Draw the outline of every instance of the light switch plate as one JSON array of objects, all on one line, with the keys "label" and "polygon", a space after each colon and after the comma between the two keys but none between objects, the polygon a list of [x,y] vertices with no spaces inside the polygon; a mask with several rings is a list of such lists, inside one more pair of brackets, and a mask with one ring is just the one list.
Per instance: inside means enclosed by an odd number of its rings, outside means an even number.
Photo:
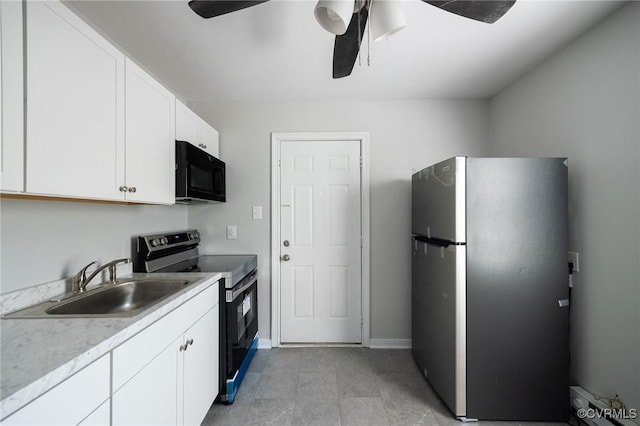
[{"label": "light switch plate", "polygon": [[262,206],[253,206],[252,209],[252,216],[253,220],[261,220],[263,219],[262,212]]},{"label": "light switch plate", "polygon": [[228,225],[227,228],[227,239],[237,239],[237,229],[236,225]]}]

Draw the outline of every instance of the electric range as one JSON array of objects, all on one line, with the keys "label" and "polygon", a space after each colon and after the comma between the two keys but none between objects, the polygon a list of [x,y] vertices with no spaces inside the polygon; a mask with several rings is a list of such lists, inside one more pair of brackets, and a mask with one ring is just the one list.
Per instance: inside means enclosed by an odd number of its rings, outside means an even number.
[{"label": "electric range", "polygon": [[222,273],[222,279],[220,283],[220,320],[219,393],[218,401],[229,405],[234,402],[235,396],[257,347],[258,339],[257,268],[257,255],[199,255],[200,233],[195,229],[190,230],[137,236],[135,250],[134,271],[147,273],[160,272],[211,272]]}]

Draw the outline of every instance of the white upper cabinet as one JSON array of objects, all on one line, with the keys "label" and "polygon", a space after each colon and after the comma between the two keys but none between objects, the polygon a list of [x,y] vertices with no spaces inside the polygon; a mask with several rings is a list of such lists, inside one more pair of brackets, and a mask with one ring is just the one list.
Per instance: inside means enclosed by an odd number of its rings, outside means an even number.
[{"label": "white upper cabinet", "polygon": [[176,99],[176,140],[186,141],[202,149],[215,157],[219,158],[219,136],[218,131],[201,118],[180,101]]},{"label": "white upper cabinet", "polygon": [[198,116],[185,105],[176,98],[176,140],[187,141],[197,146],[198,136]]},{"label": "white upper cabinet", "polygon": [[26,5],[27,105],[26,126],[27,130],[26,149],[26,192],[37,194],[115,200],[124,200],[123,193],[119,191],[124,175],[124,92],[125,56],[60,2],[54,1],[37,2],[29,1]]},{"label": "white upper cabinet", "polygon": [[175,199],[175,96],[141,68],[127,58],[126,63],[126,131],[125,135],[126,151],[126,180],[122,189],[124,193],[126,186],[126,197],[127,201],[173,204]]},{"label": "white upper cabinet", "polygon": [[208,152],[210,154],[219,159],[219,135],[218,131],[203,120],[201,120],[202,124],[199,129],[199,139],[203,145],[201,148]]},{"label": "white upper cabinet", "polygon": [[175,202],[175,96],[67,8],[58,1],[28,1],[26,11],[27,93],[26,190],[29,194],[148,203],[171,204]]},{"label": "white upper cabinet", "polygon": [[0,128],[1,143],[0,148],[0,189],[3,191],[20,192],[24,190],[24,158],[23,81],[23,36],[22,1],[0,1],[0,68],[1,72],[0,97],[0,109],[1,113]]}]

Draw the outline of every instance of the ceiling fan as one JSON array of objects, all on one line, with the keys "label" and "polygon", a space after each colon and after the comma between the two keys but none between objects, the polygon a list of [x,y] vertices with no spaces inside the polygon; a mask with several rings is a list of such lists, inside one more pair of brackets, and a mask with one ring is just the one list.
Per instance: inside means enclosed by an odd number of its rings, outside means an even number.
[{"label": "ceiling fan", "polygon": [[[397,0],[319,0],[315,10],[316,20],[328,31],[336,34],[333,58],[333,79],[345,77],[351,74],[357,57],[370,13],[375,39],[383,38],[403,28],[406,24],[402,15],[397,6]],[[424,2],[451,13],[480,22],[493,23],[499,19],[512,7],[516,0],[495,1],[491,0],[421,0]],[[188,4],[195,13],[204,18],[210,18],[233,12],[263,3],[269,0],[191,0]]]}]

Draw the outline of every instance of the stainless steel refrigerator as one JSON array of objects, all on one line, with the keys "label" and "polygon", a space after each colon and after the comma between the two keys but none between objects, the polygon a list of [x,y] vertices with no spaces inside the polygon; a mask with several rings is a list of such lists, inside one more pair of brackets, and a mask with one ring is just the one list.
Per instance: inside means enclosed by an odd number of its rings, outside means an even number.
[{"label": "stainless steel refrigerator", "polygon": [[418,171],[412,177],[412,342],[414,358],[424,376],[455,416],[462,419],[501,420],[568,421],[569,398],[568,220],[567,162],[565,158],[487,158],[455,157]]}]

